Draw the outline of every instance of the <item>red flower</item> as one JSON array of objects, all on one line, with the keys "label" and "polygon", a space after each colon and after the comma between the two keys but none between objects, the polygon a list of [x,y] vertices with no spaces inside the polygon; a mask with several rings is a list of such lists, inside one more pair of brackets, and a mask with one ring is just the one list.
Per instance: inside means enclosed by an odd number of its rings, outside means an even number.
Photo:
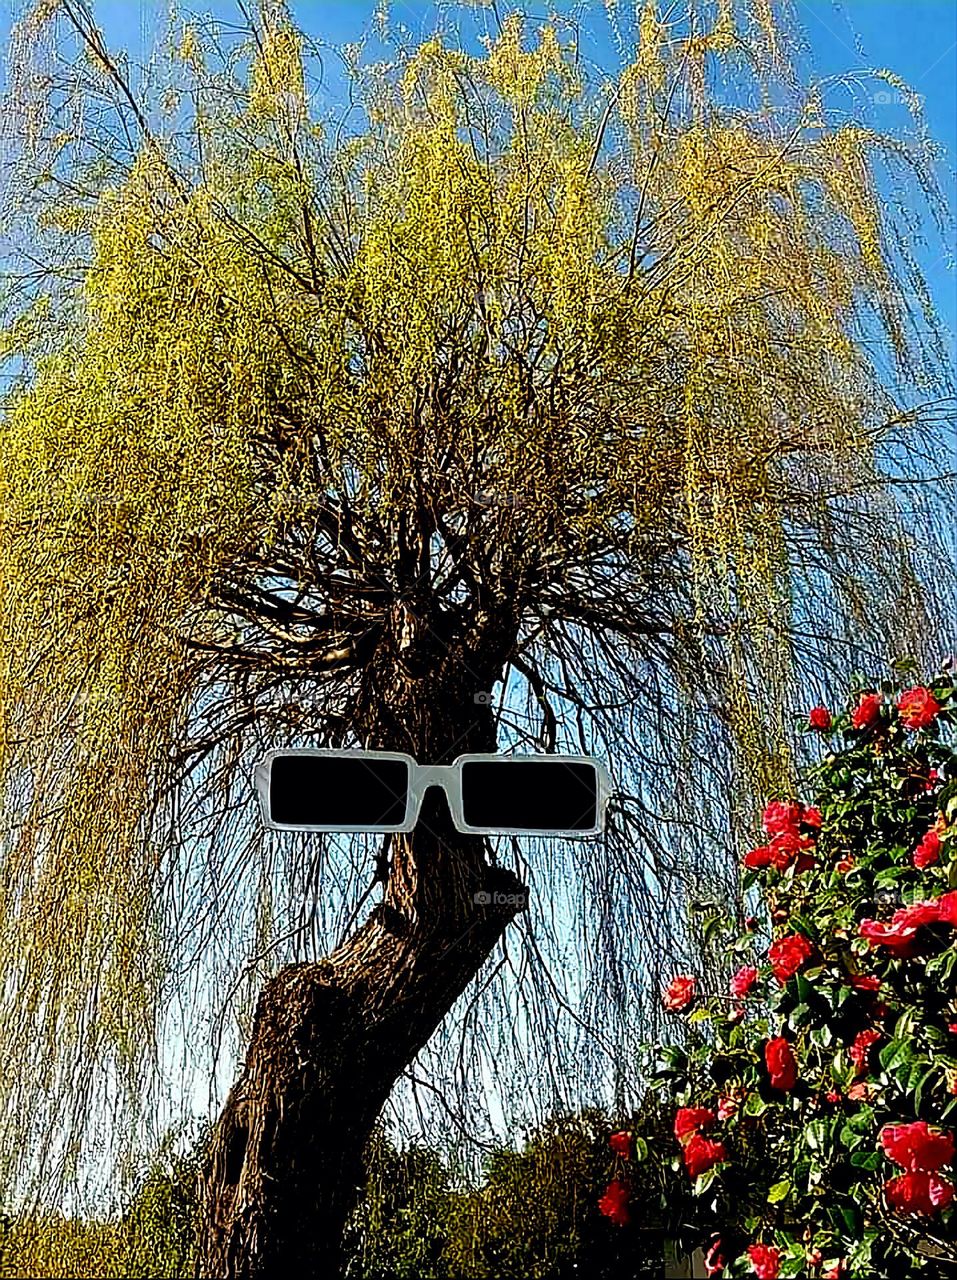
[{"label": "red flower", "polygon": [[727,1159],[727,1152],[722,1142],[714,1142],[695,1132],[685,1146],[683,1155],[685,1164],[690,1176],[695,1178],[711,1169],[715,1165]]},{"label": "red flower", "polygon": [[804,810],[803,819],[803,825],[814,828],[820,828],[823,820],[821,812],[817,807],[809,806]]},{"label": "red flower", "polygon": [[926,727],[931,724],[941,709],[940,705],[929,690],[921,685],[900,693],[897,706],[901,720],[907,728],[914,730]]},{"label": "red flower", "polygon": [[848,872],[854,867],[855,863],[854,859],[850,854],[839,861],[836,865],[835,870],[843,875]]},{"label": "red flower", "polygon": [[777,1248],[760,1244],[751,1244],[747,1249],[752,1265],[752,1270],[759,1280],[777,1280],[779,1273],[779,1260],[780,1254]]},{"label": "red flower", "polygon": [[957,923],[957,890],[936,900],[916,902],[895,912],[889,924],[868,920],[862,921],[859,927],[860,936],[867,938],[872,946],[883,945],[899,956],[910,956],[914,954],[914,945],[918,929],[925,925],[944,920],[951,923]]},{"label": "red flower", "polygon": [[941,923],[948,923],[957,928],[957,890],[943,894],[936,902],[937,918]]},{"label": "red flower", "polygon": [[785,985],[801,966],[813,953],[813,949],[808,939],[800,934],[783,936],[770,946],[768,955],[774,975],[781,985]]},{"label": "red flower", "polygon": [[795,831],[785,831],[774,836],[767,848],[770,863],[778,870],[782,872],[788,868],[795,859],[800,851],[809,847],[813,842],[807,838],[803,838]]},{"label": "red flower", "polygon": [[925,1121],[917,1121],[909,1124],[887,1125],[882,1129],[879,1138],[883,1150],[890,1159],[909,1172],[917,1171],[936,1172],[944,1165],[953,1162],[955,1150],[954,1136],[950,1133],[932,1130]]},{"label": "red flower", "polygon": [[879,978],[874,975],[860,974],[852,974],[849,978],[849,982],[853,989],[870,992],[878,992],[881,986],[881,982]]},{"label": "red flower", "polygon": [[899,1213],[931,1215],[950,1204],[954,1197],[954,1187],[952,1183],[934,1173],[923,1171],[912,1171],[886,1182],[884,1187],[889,1204]]},{"label": "red flower", "polygon": [[939,861],[939,857],[941,844],[940,839],[936,831],[931,829],[923,837],[913,854],[912,861],[915,867],[922,869]]},{"label": "red flower", "polygon": [[831,1089],[826,1095],[826,1099],[829,1103],[834,1104],[838,1103],[840,1101],[841,1095],[838,1091]]},{"label": "red flower", "polygon": [[758,976],[758,968],[751,966],[743,966],[733,975],[730,985],[731,995],[737,998],[742,998],[748,994],[753,986]]},{"label": "red flower", "polygon": [[610,1135],[609,1142],[612,1151],[617,1155],[626,1159],[630,1158],[632,1151],[632,1135],[624,1130]]},{"label": "red flower", "polygon": [[867,1082],[861,1081],[857,1081],[850,1086],[847,1093],[847,1097],[850,1101],[859,1102],[864,1102],[869,1100],[871,1095],[870,1087]]},{"label": "red flower", "polygon": [[797,1063],[790,1045],[784,1037],[776,1037],[765,1044],[765,1059],[772,1087],[785,1092],[793,1089],[797,1079]]},{"label": "red flower", "polygon": [[852,722],[855,729],[862,729],[870,727],[879,719],[881,706],[883,701],[882,695],[878,693],[871,693],[863,696],[852,714]]},{"label": "red flower", "polygon": [[799,803],[795,802],[773,801],[767,805],[763,815],[763,823],[765,831],[771,836],[789,832],[796,832],[803,816],[803,806]]},{"label": "red flower", "polygon": [[725,1258],[720,1254],[721,1244],[720,1238],[715,1239],[704,1258],[704,1263],[706,1275],[710,1277],[720,1274],[723,1270],[726,1264]]},{"label": "red flower", "polygon": [[841,1280],[845,1273],[845,1264],[842,1260],[838,1260],[834,1265],[822,1274],[822,1280]]},{"label": "red flower", "polygon": [[760,846],[750,851],[744,858],[744,866],[751,869],[763,869],[770,865],[772,849],[770,845]]},{"label": "red flower", "polygon": [[674,1124],[674,1133],[677,1140],[682,1143],[686,1143],[690,1137],[700,1130],[710,1127],[716,1121],[716,1115],[713,1110],[706,1108],[680,1108],[676,1114]]},{"label": "red flower", "polygon": [[849,1056],[857,1070],[857,1074],[863,1074],[867,1069],[871,1047],[881,1039],[881,1033],[875,1029],[867,1029],[862,1031],[856,1036],[852,1045],[849,1050]]},{"label": "red flower", "polygon": [[694,978],[689,976],[678,976],[671,981],[664,994],[663,1001],[665,1008],[671,1011],[681,1011],[691,1003],[695,997],[696,991],[696,983]]},{"label": "red flower", "polygon": [[928,791],[933,790],[939,780],[940,775],[937,769],[931,768],[929,771],[925,784],[925,790]]},{"label": "red flower", "polygon": [[945,911],[950,904],[946,903],[945,899],[952,898],[957,899],[957,892],[952,895],[944,895],[939,899],[918,901],[898,910],[894,915],[893,920],[905,925],[919,927],[937,922],[945,917]]},{"label": "red flower", "polygon": [[830,730],[832,723],[832,717],[830,712],[824,705],[820,705],[813,708],[809,714],[809,727],[822,732]]},{"label": "red flower", "polygon": [[605,1192],[598,1202],[598,1207],[601,1213],[609,1217],[617,1226],[626,1226],[630,1219],[628,1204],[631,1189],[628,1183],[615,1179],[608,1184]]}]

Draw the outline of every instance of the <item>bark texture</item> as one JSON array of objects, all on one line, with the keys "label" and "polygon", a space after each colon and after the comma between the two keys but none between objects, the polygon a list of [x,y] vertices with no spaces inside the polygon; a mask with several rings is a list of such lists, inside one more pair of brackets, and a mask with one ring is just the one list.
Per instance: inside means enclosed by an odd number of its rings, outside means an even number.
[{"label": "bark texture", "polygon": [[[214,1131],[200,1190],[204,1207],[197,1271],[199,1276],[248,1280],[277,1276],[340,1276],[343,1268],[342,1232],[362,1186],[362,1149],[393,1086],[483,964],[521,903],[522,886],[511,873],[488,863],[486,841],[455,832],[442,793],[429,791],[415,832],[392,839],[390,863],[382,901],[350,938],[317,963],[288,966],[267,983],[260,997],[245,1065]],[[452,618],[427,618],[406,606],[397,606],[387,644],[379,647],[364,672],[354,713],[368,747],[407,750],[422,763],[447,763],[463,752],[496,749],[491,709],[480,699],[500,670],[513,633],[507,618],[496,618],[494,645],[482,640],[490,630],[456,640]],[[475,901],[482,891],[520,896],[505,906]]]}]

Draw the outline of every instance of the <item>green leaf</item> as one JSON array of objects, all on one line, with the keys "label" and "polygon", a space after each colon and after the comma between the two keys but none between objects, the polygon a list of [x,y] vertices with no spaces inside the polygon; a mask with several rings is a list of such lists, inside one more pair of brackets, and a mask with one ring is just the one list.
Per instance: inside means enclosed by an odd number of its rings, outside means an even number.
[{"label": "green leaf", "polygon": [[633,1158],[636,1163],[640,1163],[646,1160],[649,1154],[649,1147],[647,1141],[640,1137],[636,1136],[633,1140]]},{"label": "green leaf", "polygon": [[932,1078],[937,1077],[939,1073],[936,1065],[931,1065],[924,1073],[921,1077],[914,1090],[915,1107],[918,1113],[920,1112],[922,1103],[924,1089],[928,1081]]},{"label": "green leaf", "polygon": [[767,1200],[769,1204],[776,1204],[786,1199],[789,1195],[791,1191],[791,1184],[790,1180],[785,1179],[774,1184],[769,1190]]},{"label": "green leaf", "polygon": [[862,1136],[853,1129],[850,1124],[846,1124],[840,1129],[839,1140],[841,1145],[851,1150],[859,1146],[863,1140]]},{"label": "green leaf", "polygon": [[909,1061],[913,1054],[911,1042],[894,1038],[879,1052],[879,1059],[885,1070],[890,1071],[902,1063]]},{"label": "green leaf", "polygon": [[825,1121],[821,1120],[814,1120],[806,1126],[804,1132],[805,1140],[809,1149],[816,1152],[822,1150],[826,1141],[827,1131],[827,1126]]}]

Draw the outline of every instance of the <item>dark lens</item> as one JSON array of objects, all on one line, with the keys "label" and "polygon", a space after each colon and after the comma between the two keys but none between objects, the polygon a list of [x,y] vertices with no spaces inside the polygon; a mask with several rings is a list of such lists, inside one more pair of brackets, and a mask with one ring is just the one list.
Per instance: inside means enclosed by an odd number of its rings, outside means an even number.
[{"label": "dark lens", "polygon": [[598,776],[594,765],[557,759],[522,761],[504,759],[500,760],[465,762],[462,766],[462,795],[464,816],[466,825],[500,830],[513,828],[548,831],[591,831],[597,826]]},{"label": "dark lens", "polygon": [[272,761],[269,794],[270,817],[273,822],[290,826],[324,826],[345,830],[361,827],[393,827],[401,825],[406,815],[408,784],[408,763],[401,760],[390,760],[289,754],[274,757]]}]

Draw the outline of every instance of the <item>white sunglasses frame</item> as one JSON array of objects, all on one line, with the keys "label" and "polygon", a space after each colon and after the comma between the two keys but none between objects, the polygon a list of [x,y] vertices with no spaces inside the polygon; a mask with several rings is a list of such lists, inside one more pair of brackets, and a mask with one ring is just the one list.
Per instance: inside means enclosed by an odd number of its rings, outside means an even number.
[{"label": "white sunglasses frame", "polygon": [[[591,756],[577,755],[505,755],[494,753],[467,753],[459,756],[448,766],[420,765],[407,753],[354,749],[312,748],[277,748],[269,751],[255,767],[254,778],[264,824],[268,829],[280,831],[304,831],[322,833],[407,833],[413,830],[418,820],[426,790],[435,784],[443,788],[455,828],[462,834],[498,835],[559,836],[569,839],[595,837],[604,831],[606,809],[614,790],[612,778],[602,762]],[[408,788],[405,818],[400,825],[335,826],[318,824],[306,825],[278,823],[270,820],[269,797],[272,763],[277,756],[306,755],[323,757],[354,758],[404,761],[408,768]],[[461,789],[461,765],[475,761],[539,762],[543,761],[588,764],[596,769],[596,826],[572,831],[566,828],[540,829],[471,826],[465,823]]]}]

